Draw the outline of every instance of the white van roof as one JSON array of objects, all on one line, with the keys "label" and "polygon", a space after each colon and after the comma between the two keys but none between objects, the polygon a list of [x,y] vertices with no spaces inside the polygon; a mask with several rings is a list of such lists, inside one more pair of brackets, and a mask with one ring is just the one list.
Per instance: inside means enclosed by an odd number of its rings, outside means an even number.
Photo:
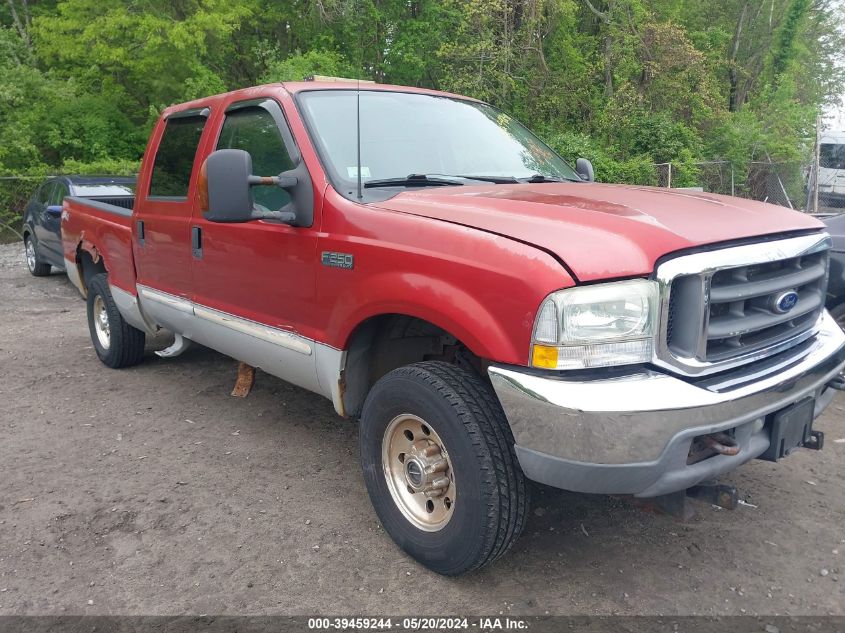
[{"label": "white van roof", "polygon": [[821,144],[845,144],[845,131],[826,131],[821,134],[820,141]]}]

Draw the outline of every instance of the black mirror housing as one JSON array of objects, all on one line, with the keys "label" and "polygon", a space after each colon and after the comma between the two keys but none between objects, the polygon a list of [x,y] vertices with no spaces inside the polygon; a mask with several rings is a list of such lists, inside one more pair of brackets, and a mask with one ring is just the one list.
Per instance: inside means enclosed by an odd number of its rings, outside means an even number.
[{"label": "black mirror housing", "polygon": [[250,180],[252,176],[252,160],[250,154],[244,150],[230,149],[216,150],[208,156],[205,165],[208,194],[208,209],[205,214],[206,220],[223,223],[244,222],[252,220],[253,200]]},{"label": "black mirror housing", "polygon": [[578,158],[576,162],[576,171],[583,181],[594,182],[595,179],[593,166],[589,160],[584,158]]},{"label": "black mirror housing", "polygon": [[[252,159],[248,151],[233,149],[221,149],[210,154],[205,163],[204,185],[207,189],[207,208],[205,218],[211,222],[230,223],[246,222],[253,220],[269,220],[297,226],[310,226],[313,220],[313,192],[310,178],[303,160],[294,168],[276,176],[258,176],[252,174]],[[277,211],[260,211],[255,209],[251,186],[276,186],[288,190],[296,201]]]}]

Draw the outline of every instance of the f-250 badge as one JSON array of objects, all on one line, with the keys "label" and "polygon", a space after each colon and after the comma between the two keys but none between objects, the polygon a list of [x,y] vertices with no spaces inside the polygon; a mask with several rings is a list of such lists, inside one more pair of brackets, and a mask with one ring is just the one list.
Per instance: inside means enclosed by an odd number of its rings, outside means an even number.
[{"label": "f-250 badge", "polygon": [[350,270],[354,268],[354,257],[352,254],[336,252],[324,251],[321,256],[321,261],[324,266],[333,267]]}]

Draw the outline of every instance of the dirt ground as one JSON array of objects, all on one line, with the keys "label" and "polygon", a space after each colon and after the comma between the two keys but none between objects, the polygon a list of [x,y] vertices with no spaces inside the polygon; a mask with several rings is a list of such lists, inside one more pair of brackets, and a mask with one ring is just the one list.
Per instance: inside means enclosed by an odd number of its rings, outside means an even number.
[{"label": "dirt ground", "polygon": [[0,614],[465,614],[706,614],[845,614],[845,441],[845,399],[840,395],[816,426],[827,434],[824,452],[802,451],[777,465],[756,461],[724,479],[738,486],[746,504],[731,512],[698,503],[699,517],[687,524],[636,509],[623,500],[538,488],[526,532],[508,556],[486,569],[454,580],[437,576],[409,560],[381,530],[367,498],[358,465],[356,425],[337,418],[328,401],[260,373],[254,391],[245,401],[230,396],[236,369],[234,361],[201,347],[169,361],[150,355],[142,366],[113,371],[98,362],[88,336],[84,303],[62,274],[37,279],[27,274],[19,245],[0,247]]}]

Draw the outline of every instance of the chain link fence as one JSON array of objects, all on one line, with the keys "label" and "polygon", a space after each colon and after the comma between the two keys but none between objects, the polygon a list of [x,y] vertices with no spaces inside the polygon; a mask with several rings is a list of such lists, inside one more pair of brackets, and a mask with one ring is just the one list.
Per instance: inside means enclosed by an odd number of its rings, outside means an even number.
[{"label": "chain link fence", "polygon": [[810,164],[798,162],[775,162],[753,161],[740,165],[725,161],[708,161],[690,164],[669,163],[655,164],[656,181],[660,187],[686,188],[762,201],[798,210],[811,211],[813,198],[809,178]]},{"label": "chain link fence", "polygon": [[23,213],[27,203],[46,176],[4,176],[0,175],[0,244],[22,239],[21,228]]},{"label": "chain link fence", "polygon": [[735,172],[730,162],[726,161],[709,161],[696,164],[700,186],[705,191],[727,195],[737,195],[736,191]]},{"label": "chain link fence", "polygon": [[750,162],[745,181],[745,190],[748,197],[799,210],[808,210],[807,201],[807,178],[810,166],[799,163],[784,163]]}]

